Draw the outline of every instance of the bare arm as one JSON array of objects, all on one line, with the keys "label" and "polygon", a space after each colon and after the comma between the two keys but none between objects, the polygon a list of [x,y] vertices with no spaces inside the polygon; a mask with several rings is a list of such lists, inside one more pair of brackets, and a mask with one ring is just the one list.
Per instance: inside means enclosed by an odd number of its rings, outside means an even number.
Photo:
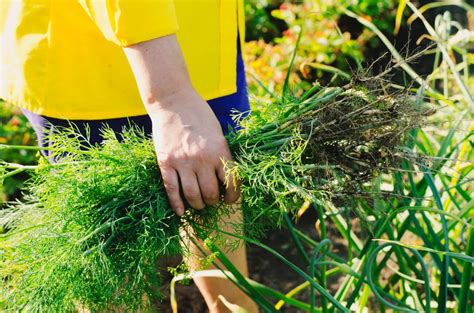
[{"label": "bare arm", "polygon": [[[175,35],[170,35],[152,40],[125,47],[124,50],[135,76],[142,100],[152,121],[153,127],[153,135],[158,161],[171,206],[178,215],[182,215],[184,211],[183,200],[180,195],[180,186],[187,201],[194,209],[203,209],[205,204],[212,205],[219,201],[218,180],[224,182],[225,176],[222,160],[231,160],[231,155],[219,123],[208,105],[193,88],[187,70],[183,56]],[[224,198],[227,203],[235,202],[239,196],[239,189],[233,185],[231,178]]]}]

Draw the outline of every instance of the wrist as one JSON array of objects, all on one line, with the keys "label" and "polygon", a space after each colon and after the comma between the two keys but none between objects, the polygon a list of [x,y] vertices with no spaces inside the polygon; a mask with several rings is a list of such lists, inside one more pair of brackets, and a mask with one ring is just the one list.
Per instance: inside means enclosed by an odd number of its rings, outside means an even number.
[{"label": "wrist", "polygon": [[183,110],[183,108],[191,104],[196,102],[196,99],[200,99],[199,95],[194,89],[191,85],[185,86],[181,85],[179,89],[174,90],[168,89],[166,93],[161,93],[156,97],[153,96],[146,99],[145,106],[148,115],[152,118],[165,112],[177,112]]}]

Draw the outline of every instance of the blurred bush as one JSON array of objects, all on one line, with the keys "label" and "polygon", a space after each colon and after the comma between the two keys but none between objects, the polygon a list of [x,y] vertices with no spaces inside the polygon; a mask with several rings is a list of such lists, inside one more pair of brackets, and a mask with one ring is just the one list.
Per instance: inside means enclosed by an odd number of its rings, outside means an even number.
[{"label": "blurred bush", "polygon": [[[0,144],[17,145],[34,145],[36,142],[36,138],[33,130],[27,119],[22,114],[20,109],[0,100]],[[0,160],[6,161],[14,163],[29,164],[35,163],[35,151],[30,151],[19,149],[0,149]],[[22,175],[11,178],[7,178],[0,188],[0,202],[15,198],[19,195],[19,190],[27,176]]]},{"label": "blurred bush", "polygon": [[281,1],[271,0],[251,0],[245,2],[245,7],[246,27],[245,36],[247,41],[262,40],[268,43],[273,41],[274,38],[281,37],[284,30],[288,28],[288,25],[282,20],[272,16],[271,12],[279,8]]},{"label": "blurred bush", "polygon": [[351,0],[337,1],[330,0],[322,1],[315,0],[285,1],[249,0],[246,4],[247,43],[245,49],[250,91],[254,93],[262,89],[257,87],[255,77],[272,91],[277,91],[283,84],[288,67],[290,56],[294,50],[299,33],[302,28],[302,36],[299,46],[291,79],[292,84],[307,85],[317,79],[327,83],[335,74],[346,77],[366,59],[366,53],[368,49],[376,49],[381,43],[372,31],[363,28],[360,24],[344,15],[344,11],[348,9],[371,21],[381,30],[388,33],[392,33],[398,2],[390,0],[363,0],[355,1]]}]

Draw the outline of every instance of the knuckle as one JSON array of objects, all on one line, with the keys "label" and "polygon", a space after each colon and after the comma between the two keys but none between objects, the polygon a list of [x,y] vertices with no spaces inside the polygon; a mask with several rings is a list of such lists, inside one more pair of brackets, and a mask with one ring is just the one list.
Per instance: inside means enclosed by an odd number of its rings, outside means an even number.
[{"label": "knuckle", "polygon": [[209,161],[210,155],[207,151],[202,151],[195,153],[193,156],[193,160],[194,160],[199,164],[204,164]]},{"label": "knuckle", "polygon": [[172,155],[168,154],[161,154],[159,155],[158,156],[158,162],[160,165],[161,166],[166,166],[172,164],[173,159],[174,159]]},{"label": "knuckle", "polygon": [[173,167],[173,168],[185,166],[188,164],[191,157],[187,155],[175,154],[169,154],[159,158],[158,160],[160,167],[166,166],[167,167]]}]

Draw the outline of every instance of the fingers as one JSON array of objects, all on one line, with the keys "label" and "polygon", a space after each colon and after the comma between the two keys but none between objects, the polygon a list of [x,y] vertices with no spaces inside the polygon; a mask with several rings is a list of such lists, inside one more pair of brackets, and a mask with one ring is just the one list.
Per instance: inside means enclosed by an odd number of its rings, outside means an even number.
[{"label": "fingers", "polygon": [[219,178],[221,182],[225,184],[226,188],[226,192],[224,198],[225,203],[230,204],[234,203],[239,199],[240,195],[240,183],[235,181],[235,180],[232,176],[226,177],[226,175],[225,170],[223,165],[222,165],[217,168],[217,173]]},{"label": "fingers", "polygon": [[161,173],[166,191],[167,193],[170,205],[173,210],[178,216],[182,216],[184,213],[184,204],[181,198],[180,193],[180,189],[178,175],[176,171],[173,168],[161,166]]},{"label": "fingers", "polygon": [[193,208],[198,210],[202,209],[207,205],[214,205],[218,203],[220,198],[218,183],[218,179],[226,185],[226,190],[224,200],[228,205],[235,202],[240,198],[240,191],[239,184],[235,182],[233,178],[229,177],[226,182],[226,177],[224,165],[217,166],[217,171],[212,170],[212,168],[200,169],[197,175],[190,169],[186,169],[176,170],[172,168],[162,167],[161,172],[171,208],[179,216],[184,215],[185,207],[180,191],[181,189],[188,204]]},{"label": "fingers", "polygon": [[169,154],[157,153],[158,161],[171,208],[179,216],[183,215],[187,205],[199,210],[205,208],[206,205],[216,205],[220,200],[219,179],[226,187],[224,201],[228,204],[236,202],[240,196],[240,185],[231,177],[226,177],[224,166],[222,160],[233,160],[226,145],[217,150],[215,150],[213,154],[209,153],[196,157],[189,158],[176,157]]},{"label": "fingers", "polygon": [[215,172],[212,167],[210,167],[199,170],[197,176],[202,198],[207,205],[214,205],[218,203],[220,197],[218,185],[218,180]]},{"label": "fingers", "polygon": [[202,198],[201,193],[199,186],[198,180],[195,173],[191,169],[187,168],[183,168],[178,170],[180,180],[182,189],[184,196],[191,207],[195,209],[202,209],[206,206]]}]

